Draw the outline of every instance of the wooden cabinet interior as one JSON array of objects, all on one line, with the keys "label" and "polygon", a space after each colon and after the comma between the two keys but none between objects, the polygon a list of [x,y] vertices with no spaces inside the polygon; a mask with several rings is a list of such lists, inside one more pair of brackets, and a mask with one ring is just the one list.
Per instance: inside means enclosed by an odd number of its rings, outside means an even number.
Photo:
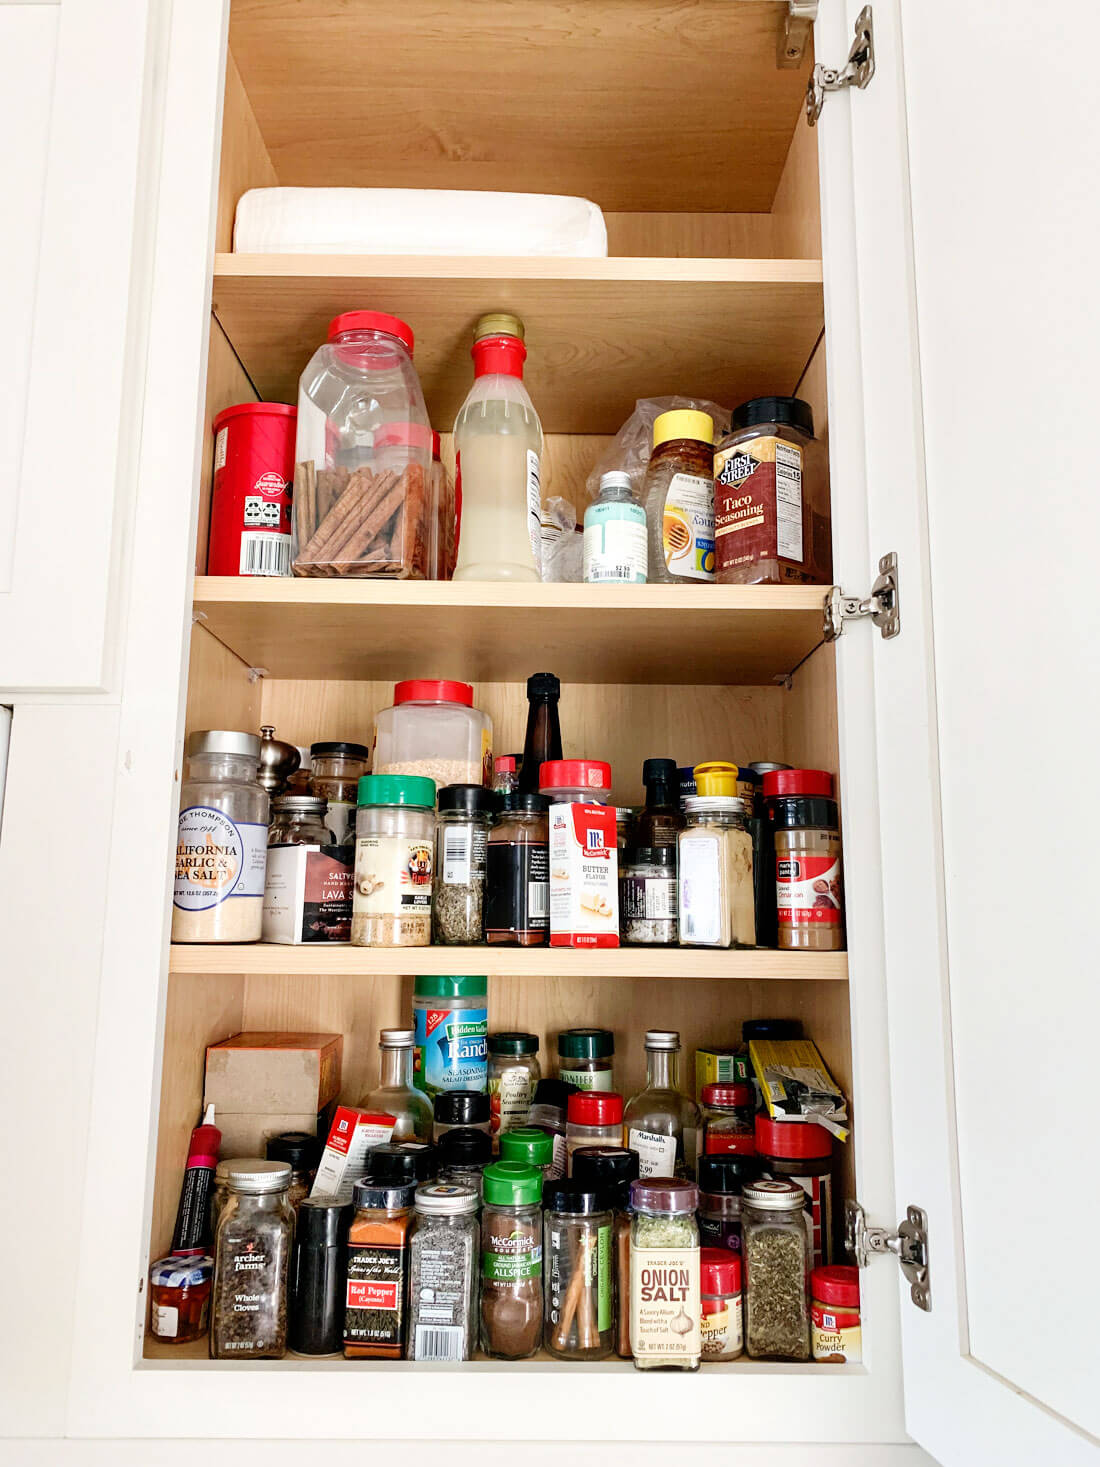
[{"label": "wooden cabinet interior", "polygon": [[[371,14],[369,64],[351,64],[366,42],[352,7],[233,0],[226,88],[196,570],[205,571],[214,417],[223,407],[276,390],[286,401],[332,310],[411,307],[430,410],[444,430],[469,379],[469,331],[481,310],[521,308],[532,353],[553,360],[543,399],[530,387],[549,429],[543,482],[583,511],[585,478],[638,395],[706,391],[729,406],[749,394],[798,392],[812,403],[819,437],[827,434],[815,136],[801,119],[806,70],[777,70],[775,57],[785,4],[594,0],[584,7],[472,0],[456,19],[445,6],[421,0]],[[836,698],[833,650],[820,644],[820,590],[778,592],[774,620],[750,621],[769,599],[751,589],[726,615],[763,654],[706,651],[699,626],[654,597],[634,629],[636,648],[683,639],[679,670],[645,668],[627,653],[626,612],[619,612],[612,648],[585,678],[564,679],[561,713],[566,752],[610,759],[618,801],[639,802],[644,757],[772,759],[837,770]],[[628,948],[601,972],[602,956],[523,953],[509,973],[498,950],[478,971],[490,971],[490,1027],[534,1030],[548,1071],[558,1028],[596,1022],[617,1032],[616,1080],[629,1095],[644,1082],[643,1032],[652,1025],[680,1029],[687,1063],[698,1043],[735,1041],[745,1017],[798,1016],[849,1094],[852,1072],[845,956],[638,952],[634,973]],[[315,963],[289,948],[284,969],[246,947],[218,952],[209,972],[184,948],[169,972],[150,1257],[161,1256],[169,1242],[188,1136],[201,1107],[205,1045],[244,1028],[333,1030],[345,1034],[342,1097],[353,1102],[376,1078],[378,1028],[408,1019],[416,952]],[[231,255],[234,208],[244,189],[278,184],[450,187],[584,193],[606,210],[611,256],[607,261],[475,261]],[[278,583],[198,581],[188,689],[186,728],[275,726],[281,739],[349,738],[369,743],[374,717],[393,697],[385,642],[362,637],[355,666],[314,654],[259,657]],[[539,639],[512,639],[487,654],[474,701],[491,714],[498,753],[523,746],[525,674],[556,666]],[[448,617],[445,586],[421,597],[417,615],[429,635],[402,647],[400,676],[457,674],[433,662],[427,643]],[[601,647],[600,610],[573,596],[582,652]],[[332,581],[296,581],[292,593],[321,602]],[[850,1152],[840,1147],[842,1192],[854,1188]],[[291,606],[277,627],[289,646],[299,613]],[[494,56],[492,95],[480,85]],[[255,602],[233,621],[228,604]]]}]

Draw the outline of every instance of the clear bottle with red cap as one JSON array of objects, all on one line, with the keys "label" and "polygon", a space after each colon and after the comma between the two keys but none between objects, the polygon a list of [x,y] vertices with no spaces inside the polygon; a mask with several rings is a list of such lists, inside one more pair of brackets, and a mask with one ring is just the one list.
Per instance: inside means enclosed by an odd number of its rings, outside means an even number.
[{"label": "clear bottle with red cap", "polygon": [[492,767],[492,723],[488,715],[473,707],[473,688],[469,684],[452,680],[416,679],[396,683],[393,706],[380,712],[375,723],[373,770],[378,775],[416,775],[434,778],[438,787],[455,784],[490,784]]},{"label": "clear bottle with red cap", "polygon": [[755,1100],[752,1084],[745,1082],[712,1082],[702,1087],[703,1123],[702,1150],[703,1154],[727,1154],[754,1155],[756,1151],[754,1126]]},{"label": "clear bottle with red cap", "polygon": [[836,951],[844,947],[842,848],[832,774],[821,770],[792,769],[771,771],[764,775],[764,804],[774,832],[779,948],[789,950]]},{"label": "clear bottle with red cap", "polygon": [[565,1138],[567,1158],[567,1174],[572,1175],[572,1153],[579,1148],[597,1146],[619,1146],[623,1136],[623,1096],[614,1091],[577,1091],[568,1096]]},{"label": "clear bottle with red cap", "polygon": [[331,321],[326,342],[314,354],[300,380],[295,459],[293,526],[294,571],[298,575],[424,577],[430,575],[431,501],[429,485],[432,445],[424,398],[412,360],[414,340],[411,328],[398,318],[376,311],[349,311]]},{"label": "clear bottle with red cap", "polygon": [[472,352],[476,378],[455,422],[458,523],[458,546],[454,580],[535,582],[541,580],[541,492],[542,428],[522,378],[526,354],[523,323],[510,314],[493,313],[478,320]]}]

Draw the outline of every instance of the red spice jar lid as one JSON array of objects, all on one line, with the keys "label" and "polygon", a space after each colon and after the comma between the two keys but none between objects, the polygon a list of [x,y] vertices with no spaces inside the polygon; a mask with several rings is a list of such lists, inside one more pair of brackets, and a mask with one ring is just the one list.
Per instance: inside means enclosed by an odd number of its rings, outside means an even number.
[{"label": "red spice jar lid", "polygon": [[631,1183],[630,1194],[631,1207],[637,1210],[683,1214],[693,1213],[698,1208],[699,1190],[694,1182],[676,1178],[655,1178],[647,1180],[636,1180]]},{"label": "red spice jar lid", "polygon": [[494,771],[500,773],[514,773],[516,770],[516,760],[515,756],[496,756],[494,759]]},{"label": "red spice jar lid", "polygon": [[819,770],[798,769],[768,771],[763,776],[763,794],[765,798],[781,796],[814,796],[834,798],[834,780],[831,773]]},{"label": "red spice jar lid", "polygon": [[441,456],[441,438],[439,433],[433,430],[431,435],[432,443],[432,454],[433,460],[440,460]]},{"label": "red spice jar lid", "polygon": [[784,1159],[816,1159],[832,1156],[832,1135],[828,1130],[814,1122],[802,1121],[777,1122],[758,1114],[755,1119],[755,1135],[757,1151],[763,1156],[772,1156]]},{"label": "red spice jar lid", "polygon": [[447,702],[469,707],[473,707],[473,686],[466,683],[449,680],[415,679],[398,682],[395,686],[394,695],[394,704],[398,705],[411,701]]},{"label": "red spice jar lid", "polygon": [[225,422],[235,417],[253,415],[281,416],[296,419],[298,408],[284,403],[260,401],[250,401],[227,407],[217,414],[212,425],[212,431],[216,434]]},{"label": "red spice jar lid", "polygon": [[601,1092],[574,1092],[568,1097],[567,1121],[581,1125],[594,1126],[621,1124],[623,1113],[623,1095],[611,1091]]},{"label": "red spice jar lid", "polygon": [[431,446],[433,434],[431,429],[423,424],[408,422],[388,422],[381,425],[375,432],[373,445],[375,449],[386,446],[411,446],[427,449]]},{"label": "red spice jar lid", "polygon": [[540,766],[539,779],[540,792],[551,792],[556,789],[577,788],[609,791],[611,786],[611,765],[605,761],[576,759],[547,761]]},{"label": "red spice jar lid", "polygon": [[811,1275],[811,1290],[812,1298],[823,1303],[858,1308],[860,1300],[859,1275],[858,1267],[847,1265],[832,1265],[813,1269]]},{"label": "red spice jar lid", "polygon": [[726,1248],[702,1248],[700,1252],[701,1290],[704,1294],[727,1295],[741,1293],[741,1258]]},{"label": "red spice jar lid", "polygon": [[749,1084],[742,1082],[711,1082],[702,1087],[702,1100],[704,1105],[739,1107],[745,1107],[753,1104],[753,1089]]},{"label": "red spice jar lid", "polygon": [[411,327],[399,318],[385,313],[363,310],[355,310],[340,314],[330,322],[328,330],[329,342],[345,332],[371,330],[380,331],[397,338],[403,342],[411,355],[414,349],[414,336]]}]

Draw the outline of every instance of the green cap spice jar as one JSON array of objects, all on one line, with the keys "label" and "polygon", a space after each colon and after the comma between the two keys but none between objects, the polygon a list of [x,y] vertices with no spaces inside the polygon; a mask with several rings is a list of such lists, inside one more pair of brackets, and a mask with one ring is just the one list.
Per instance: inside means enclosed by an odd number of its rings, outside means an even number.
[{"label": "green cap spice jar", "polygon": [[612,1074],[614,1050],[614,1036],[610,1030],[596,1028],[575,1028],[559,1032],[557,1039],[559,1079],[582,1090],[612,1091],[614,1087]]},{"label": "green cap spice jar", "polygon": [[533,1354],[541,1344],[543,1310],[541,1208],[542,1175],[536,1168],[505,1160],[485,1168],[481,1234],[482,1252],[481,1327],[482,1347],[489,1356],[502,1359],[523,1359]]},{"label": "green cap spice jar", "polygon": [[435,842],[435,784],[432,779],[415,776],[367,775],[359,779],[356,824],[356,850],[351,939],[352,945],[390,947],[423,946],[430,944]]}]

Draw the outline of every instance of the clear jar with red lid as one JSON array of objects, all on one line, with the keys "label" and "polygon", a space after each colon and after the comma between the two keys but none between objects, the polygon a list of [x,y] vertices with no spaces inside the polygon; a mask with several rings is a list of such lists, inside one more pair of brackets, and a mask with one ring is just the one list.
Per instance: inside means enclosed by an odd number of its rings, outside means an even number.
[{"label": "clear jar with red lid", "polygon": [[817,1267],[830,1263],[833,1255],[833,1139],[830,1132],[815,1122],[794,1120],[776,1121],[758,1114],[755,1121],[756,1147],[764,1178],[796,1182],[805,1194],[805,1213],[811,1236],[813,1266]]},{"label": "clear jar with red lid", "polygon": [[842,848],[833,776],[826,771],[794,769],[770,771],[764,775],[763,792],[766,812],[772,826],[775,853],[779,948],[788,950],[837,951],[844,946],[842,870]]},{"label": "clear jar with red lid", "polygon": [[568,1096],[565,1138],[568,1174],[572,1172],[572,1153],[579,1147],[621,1145],[623,1137],[623,1096],[612,1091],[578,1091]]},{"label": "clear jar with red lid", "polygon": [[395,684],[393,706],[380,712],[376,720],[373,772],[380,775],[425,776],[435,780],[437,789],[447,785],[489,785],[492,767],[492,724],[489,716],[473,707],[473,686],[464,682],[442,679],[412,679]]},{"label": "clear jar with red lid", "polygon": [[563,760],[548,761],[542,764],[539,773],[539,792],[555,803],[578,803],[607,804],[611,795],[611,765],[603,761],[581,759]]},{"label": "clear jar with red lid", "polygon": [[310,576],[424,578],[430,574],[431,506],[429,488],[431,433],[421,388],[412,360],[414,340],[411,328],[398,318],[376,311],[348,311],[330,321],[327,342],[315,352],[300,379],[294,481],[294,574]]},{"label": "clear jar with red lid", "polygon": [[813,1359],[833,1363],[862,1363],[859,1269],[849,1265],[836,1266],[815,1268],[811,1274],[811,1340]]},{"label": "clear jar with red lid", "polygon": [[752,1085],[746,1082],[714,1082],[702,1086],[703,1123],[703,1153],[730,1153],[744,1155],[756,1155],[754,1122],[755,1118],[755,1099]]},{"label": "clear jar with red lid", "polygon": [[742,1270],[740,1256],[727,1250],[703,1247],[700,1252],[701,1324],[702,1362],[726,1361],[738,1358],[743,1350],[742,1315]]}]

